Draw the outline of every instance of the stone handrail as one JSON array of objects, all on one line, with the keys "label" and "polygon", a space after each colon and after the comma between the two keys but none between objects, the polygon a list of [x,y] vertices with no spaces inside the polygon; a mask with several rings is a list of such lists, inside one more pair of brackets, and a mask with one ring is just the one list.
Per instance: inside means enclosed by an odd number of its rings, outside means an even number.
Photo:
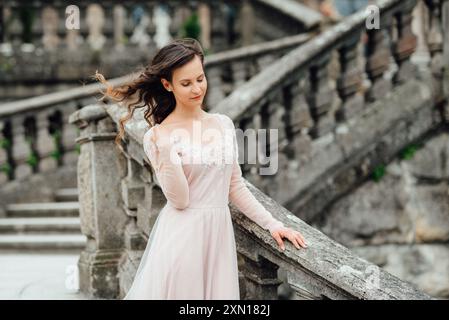
[{"label": "stone handrail", "polygon": [[[85,107],[71,115],[70,122],[79,126],[81,133],[78,139],[82,150],[78,166],[78,184],[80,191],[80,208],[82,231],[90,240],[80,257],[79,265],[82,291],[89,295],[104,298],[121,298],[129,288],[147,237],[156,218],[165,201],[150,164],[143,151],[142,140],[148,126],[139,111],[126,127],[126,153],[119,152],[114,143],[116,123],[127,112],[116,105],[97,104]],[[233,206],[232,212],[239,256],[245,262],[240,268],[241,299],[277,299],[277,286],[281,283],[277,275],[278,268],[288,271],[287,282],[292,288],[298,299],[429,299],[430,297],[374,265],[356,256],[352,252],[302,221],[251,184],[246,182],[251,191],[263,205],[287,226],[302,231],[309,245],[308,250],[296,250],[290,243],[284,252],[280,252],[273,238]]]}]

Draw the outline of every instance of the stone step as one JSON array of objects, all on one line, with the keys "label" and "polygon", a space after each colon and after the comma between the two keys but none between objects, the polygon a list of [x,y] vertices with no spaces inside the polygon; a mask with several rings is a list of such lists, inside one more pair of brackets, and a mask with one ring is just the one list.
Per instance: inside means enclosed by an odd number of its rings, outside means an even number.
[{"label": "stone step", "polygon": [[79,206],[78,202],[51,202],[49,203],[37,203],[15,204],[10,204],[6,206],[6,211],[7,217],[15,218],[24,217],[79,217]]},{"label": "stone step", "polygon": [[62,188],[55,191],[55,201],[60,202],[77,202],[78,200],[78,189],[76,188]]},{"label": "stone step", "polygon": [[80,219],[77,217],[46,217],[42,218],[8,218],[0,219],[0,234],[21,233],[45,233],[49,234],[58,233],[81,233],[80,228]]},{"label": "stone step", "polygon": [[50,235],[32,234],[23,235],[19,234],[17,235],[0,235],[0,250],[5,250],[76,250],[80,251],[85,248],[86,242],[86,236],[79,234]]}]

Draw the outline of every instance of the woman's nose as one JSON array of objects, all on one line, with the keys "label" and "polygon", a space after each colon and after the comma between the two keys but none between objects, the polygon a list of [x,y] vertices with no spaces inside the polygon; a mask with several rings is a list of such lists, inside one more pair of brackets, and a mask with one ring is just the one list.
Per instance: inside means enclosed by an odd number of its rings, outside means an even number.
[{"label": "woman's nose", "polygon": [[198,85],[194,85],[192,88],[192,93],[199,94],[201,91],[200,87]]}]

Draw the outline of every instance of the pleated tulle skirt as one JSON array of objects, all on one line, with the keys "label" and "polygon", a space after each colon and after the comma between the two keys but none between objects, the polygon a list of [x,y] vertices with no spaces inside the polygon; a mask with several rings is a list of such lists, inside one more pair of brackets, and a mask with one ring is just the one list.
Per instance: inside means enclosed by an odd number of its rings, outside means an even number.
[{"label": "pleated tulle skirt", "polygon": [[206,300],[227,299],[234,300],[239,298],[238,268],[234,232],[229,207],[188,208],[183,210],[179,210],[167,204],[160,213],[150,234],[148,242],[132,285],[124,299],[154,299],[161,300],[165,299]]}]

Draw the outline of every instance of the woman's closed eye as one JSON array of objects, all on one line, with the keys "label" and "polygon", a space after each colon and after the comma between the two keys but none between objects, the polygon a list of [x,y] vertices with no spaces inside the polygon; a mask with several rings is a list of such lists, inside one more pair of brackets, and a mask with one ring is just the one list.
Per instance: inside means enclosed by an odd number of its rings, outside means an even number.
[{"label": "woman's closed eye", "polygon": [[[182,84],[182,86],[186,87],[191,83],[186,83],[188,84]],[[201,82],[204,80],[202,79],[196,81]]]}]

